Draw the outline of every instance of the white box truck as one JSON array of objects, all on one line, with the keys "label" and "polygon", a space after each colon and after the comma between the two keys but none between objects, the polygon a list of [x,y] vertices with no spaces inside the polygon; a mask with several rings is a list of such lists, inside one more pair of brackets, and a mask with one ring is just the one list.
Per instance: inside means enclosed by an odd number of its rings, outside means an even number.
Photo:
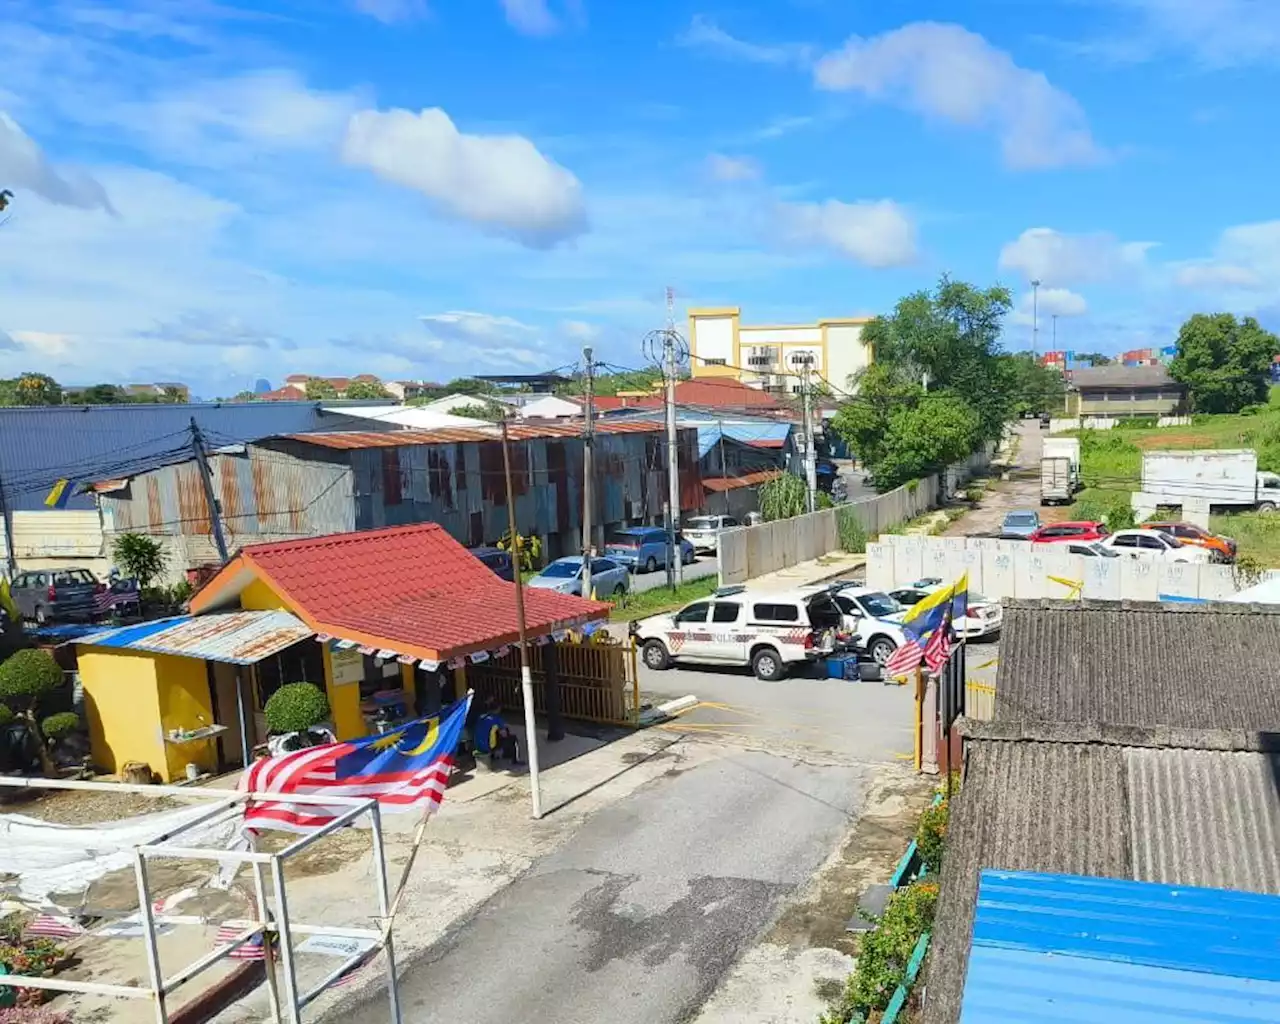
[{"label": "white box truck", "polygon": [[1256,451],[1249,449],[1229,450],[1157,451],[1143,453],[1141,497],[1144,505],[1191,505],[1198,508],[1230,507],[1238,510],[1250,508],[1265,512],[1274,512],[1280,505],[1280,478],[1277,474],[1258,470]]},{"label": "white box truck", "polygon": [[1049,437],[1044,440],[1041,464],[1041,505],[1071,502],[1076,492],[1081,489],[1080,468],[1080,439],[1072,437]]}]

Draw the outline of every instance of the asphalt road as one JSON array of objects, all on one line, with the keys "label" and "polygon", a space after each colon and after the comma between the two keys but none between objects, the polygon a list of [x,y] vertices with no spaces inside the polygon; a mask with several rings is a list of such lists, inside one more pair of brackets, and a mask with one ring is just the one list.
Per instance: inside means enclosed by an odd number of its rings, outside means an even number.
[{"label": "asphalt road", "polygon": [[[659,780],[591,816],[565,848],[546,857],[447,936],[407,972],[400,985],[404,1018],[410,1024],[505,1024],[552,1020],[558,1024],[675,1024],[691,1017],[737,957],[775,915],[782,900],[810,877],[850,825],[863,800],[873,769],[861,766],[812,766],[764,753],[742,750],[686,770],[675,767]],[[350,1024],[385,1022],[385,1004],[379,999],[349,1016]]]},{"label": "asphalt road", "polygon": [[[699,554],[695,563],[683,567],[685,582],[704,577],[717,575],[718,571],[718,562],[715,554]],[[631,579],[632,593],[639,593],[667,585],[666,571],[661,568],[652,573],[634,573]]]},{"label": "asphalt road", "polygon": [[692,693],[704,702],[668,727],[731,738],[750,746],[802,756],[815,755],[841,761],[902,761],[913,756],[913,694],[904,686],[809,677],[795,674],[773,683],[757,680],[748,668],[688,667],[655,672],[640,664],[642,692],[656,704]]}]

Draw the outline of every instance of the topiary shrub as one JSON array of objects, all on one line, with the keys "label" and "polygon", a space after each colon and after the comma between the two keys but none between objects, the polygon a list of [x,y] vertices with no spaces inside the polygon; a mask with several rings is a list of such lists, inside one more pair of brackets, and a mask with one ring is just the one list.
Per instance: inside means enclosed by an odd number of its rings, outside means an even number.
[{"label": "topiary shrub", "polygon": [[279,734],[303,732],[327,720],[330,715],[330,707],[324,692],[314,684],[302,682],[283,685],[268,700],[263,711],[269,731]]},{"label": "topiary shrub", "polygon": [[81,728],[80,716],[73,712],[63,712],[46,717],[41,723],[41,729],[47,739],[54,741],[59,740]]},{"label": "topiary shrub", "polygon": [[62,683],[63,673],[61,668],[50,654],[45,651],[36,649],[25,649],[15,653],[0,665],[0,699],[31,708],[47,693]]}]

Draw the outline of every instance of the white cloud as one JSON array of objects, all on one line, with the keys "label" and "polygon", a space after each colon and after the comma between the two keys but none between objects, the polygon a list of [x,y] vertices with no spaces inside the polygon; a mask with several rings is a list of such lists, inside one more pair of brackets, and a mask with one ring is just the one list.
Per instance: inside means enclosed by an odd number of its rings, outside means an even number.
[{"label": "white cloud", "polygon": [[1146,242],[1123,242],[1108,233],[1078,234],[1065,234],[1050,228],[1031,228],[1003,247],[999,259],[1000,269],[1019,273],[1028,281],[1039,279],[1050,287],[1089,282],[1108,281],[1130,277],[1145,268],[1147,254],[1154,244]]},{"label": "white cloud", "polygon": [[111,204],[106,191],[98,181],[83,171],[55,168],[39,147],[8,114],[0,110],[0,184],[13,191],[28,190],[57,205],[81,208],[111,210]]},{"label": "white cloud", "polygon": [[852,36],[841,49],[825,55],[815,67],[815,83],[824,90],[858,93],[870,99],[893,103],[928,117],[967,127],[991,130],[999,136],[1004,163],[1015,169],[1041,169],[1098,162],[1105,155],[1094,141],[1083,110],[1070,95],[1053,86],[1042,73],[1019,67],[1008,53],[994,47],[981,36],[952,23],[916,22],[871,38]]},{"label": "white cloud", "polygon": [[560,325],[562,332],[579,343],[588,343],[596,339],[601,332],[595,324],[580,320],[565,320]]},{"label": "white cloud", "polygon": [[848,204],[834,199],[819,203],[783,203],[779,210],[783,232],[795,243],[821,245],[867,266],[878,268],[901,266],[913,262],[917,255],[915,223],[903,207],[890,200],[864,201]]},{"label": "white cloud", "polygon": [[1088,304],[1084,296],[1064,288],[1041,287],[1038,292],[1038,299],[1030,290],[1020,296],[1011,320],[1014,324],[1032,325],[1038,312],[1041,330],[1052,317],[1069,318],[1084,316],[1088,311]]},{"label": "white cloud", "polygon": [[583,232],[587,223],[581,184],[572,173],[544,156],[528,139],[517,135],[474,135],[460,132],[443,109],[431,108],[416,114],[404,109],[360,111],[350,118],[342,155],[348,164],[364,167],[390,182],[420,191],[447,213],[492,231],[514,237],[526,245],[544,248]]},{"label": "white cloud", "polygon": [[20,351],[20,347],[13,337],[0,328],[0,351]]},{"label": "white cloud", "polygon": [[546,0],[502,0],[502,4],[508,23],[519,32],[529,35],[548,35],[553,33],[559,28],[557,20],[553,16],[547,6]]},{"label": "white cloud", "polygon": [[758,180],[762,175],[762,170],[757,160],[747,157],[734,157],[713,152],[705,161],[706,172],[711,179],[720,182],[738,182]]},{"label": "white cloud", "polygon": [[500,369],[513,363],[524,369],[546,369],[552,362],[541,333],[537,328],[508,316],[494,315],[472,311],[450,311],[418,317],[428,334],[437,358],[444,362],[461,365],[481,365]]},{"label": "white cloud", "polygon": [[1241,292],[1268,292],[1280,294],[1280,220],[1231,227],[1222,232],[1210,259],[1189,262],[1176,267],[1175,280],[1178,286],[1205,292],[1224,294],[1237,294]]},{"label": "white cloud", "polygon": [[205,311],[185,311],[172,320],[158,323],[152,328],[138,332],[139,337],[186,346],[225,348],[245,347],[261,349],[272,348],[293,349],[297,346],[289,339],[249,326],[238,316]]},{"label": "white cloud", "polygon": [[805,65],[812,60],[813,49],[809,45],[792,43],[768,44],[759,44],[746,41],[733,36],[721,28],[714,20],[700,14],[694,16],[688,28],[676,38],[677,43],[682,46],[707,50],[730,58],[752,63],[782,66],[791,65]]},{"label": "white cloud", "polygon": [[1134,13],[1140,22],[1137,32],[1127,25],[1121,34],[1132,41],[1124,50],[1129,59],[1149,56],[1161,50],[1176,50],[1190,53],[1205,66],[1215,68],[1255,63],[1274,63],[1280,53],[1280,6],[1273,0],[1114,0],[1117,7]]},{"label": "white cloud", "polygon": [[426,16],[428,12],[426,0],[354,0],[355,9],[384,23],[389,24]]}]

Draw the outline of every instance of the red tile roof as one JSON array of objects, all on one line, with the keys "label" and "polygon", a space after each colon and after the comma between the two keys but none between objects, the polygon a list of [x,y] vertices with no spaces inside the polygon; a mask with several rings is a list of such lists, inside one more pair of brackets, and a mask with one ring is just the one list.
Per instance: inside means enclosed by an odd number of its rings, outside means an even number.
[{"label": "red tile roof", "polygon": [[306,395],[303,389],[288,384],[278,389],[258,394],[251,400],[258,401],[291,401],[306,400]]},{"label": "red tile roof", "polygon": [[[785,408],[770,394],[727,377],[683,380],[675,386],[675,399],[677,406],[694,406],[735,409],[778,410]],[[660,391],[644,397],[599,396],[594,399],[595,409],[600,412],[610,412],[625,408],[649,409],[663,407],[664,397]]]},{"label": "red tile roof", "polygon": [[712,492],[723,492],[745,487],[758,486],[768,482],[782,475],[783,470],[760,470],[732,477],[721,477],[703,478],[702,484],[705,489]]},{"label": "red tile roof", "polygon": [[[421,524],[246,547],[191,599],[191,610],[197,614],[227,603],[258,575],[315,631],[435,661],[515,642],[518,638],[514,585],[501,580],[437,524]],[[542,590],[525,590],[526,621],[530,637],[608,617],[610,605]]]}]

